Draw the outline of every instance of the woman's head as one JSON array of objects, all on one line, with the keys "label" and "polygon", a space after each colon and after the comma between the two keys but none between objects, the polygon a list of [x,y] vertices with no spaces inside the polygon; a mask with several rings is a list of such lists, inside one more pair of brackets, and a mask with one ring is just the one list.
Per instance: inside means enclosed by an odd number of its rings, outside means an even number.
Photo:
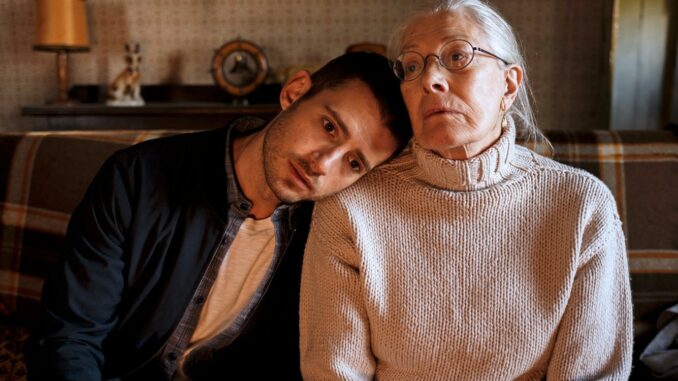
[{"label": "woman's head", "polygon": [[525,65],[517,41],[511,28],[495,10],[478,0],[449,0],[433,7],[413,13],[394,34],[389,51],[391,58],[401,65],[397,70],[402,79],[401,88],[412,123],[415,137],[419,144],[446,157],[458,159],[474,156],[481,152],[495,141],[501,133],[501,122],[504,112],[515,121],[519,135],[534,138],[541,135],[535,125],[528,94],[527,79],[524,72]]}]

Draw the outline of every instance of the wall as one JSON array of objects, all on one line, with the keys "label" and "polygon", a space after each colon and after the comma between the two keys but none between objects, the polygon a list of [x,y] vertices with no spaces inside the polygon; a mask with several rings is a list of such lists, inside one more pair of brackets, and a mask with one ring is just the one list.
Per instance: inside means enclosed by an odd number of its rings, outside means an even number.
[{"label": "wall", "polygon": [[[237,36],[254,41],[264,48],[273,68],[323,62],[343,52],[349,44],[365,41],[386,42],[391,30],[404,15],[424,1],[392,0],[375,0],[367,2],[360,0],[146,0],[142,1],[99,0],[88,2],[92,40],[91,52],[71,54],[71,84],[107,84],[123,67],[124,42],[141,42],[143,55],[142,84],[168,83],[211,84],[209,64],[215,49]],[[538,120],[542,129],[582,129],[607,128],[609,104],[609,55],[612,0],[586,1],[497,0],[493,2],[514,26],[522,40],[527,53],[528,67],[537,101]],[[0,0],[0,124],[0,130],[27,130],[38,127],[39,120],[20,116],[20,106],[43,103],[56,95],[55,54],[32,50],[35,11],[33,1]]]},{"label": "wall", "polygon": [[528,69],[536,103],[538,124],[541,129],[607,129],[609,122],[609,102],[610,67],[609,60],[613,0],[597,0],[593,1],[579,0],[555,1],[521,0],[496,1],[498,7],[516,30],[524,46]]},{"label": "wall", "polygon": [[615,37],[612,54],[614,58],[613,68],[611,126],[616,129],[660,129],[666,122],[662,116],[663,83],[665,76],[665,66],[667,58],[667,41],[669,26],[669,3],[676,0],[618,0],[615,12]]},{"label": "wall", "polygon": [[664,69],[664,79],[662,95],[663,102],[662,107],[662,124],[666,125],[670,123],[678,124],[678,2],[674,1],[668,2],[669,14],[669,23],[667,28],[666,49],[666,57]]}]

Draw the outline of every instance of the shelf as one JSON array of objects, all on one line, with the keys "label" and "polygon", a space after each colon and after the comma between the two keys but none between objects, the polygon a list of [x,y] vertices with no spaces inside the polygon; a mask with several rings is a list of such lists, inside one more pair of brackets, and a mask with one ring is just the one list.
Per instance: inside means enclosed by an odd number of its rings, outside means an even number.
[{"label": "shelf", "polygon": [[277,114],[280,110],[280,106],[276,104],[238,105],[231,105],[219,103],[189,102],[176,103],[172,102],[164,102],[160,103],[148,103],[143,106],[108,106],[104,104],[95,104],[85,103],[69,105],[31,105],[22,108],[22,115],[27,116],[107,116],[130,115],[142,116],[163,115],[228,115],[251,114]]},{"label": "shelf", "polygon": [[46,130],[91,130],[114,129],[172,129],[195,130],[218,128],[241,116],[255,116],[270,120],[281,111],[278,103],[279,85],[266,85],[248,97],[249,104],[241,104],[213,86],[195,85],[178,86],[158,85],[142,87],[142,96],[147,102],[142,106],[109,106],[105,104],[105,88],[93,85],[75,86],[70,90],[69,95],[80,102],[66,105],[29,105],[21,108],[21,114],[27,117],[46,118]]}]

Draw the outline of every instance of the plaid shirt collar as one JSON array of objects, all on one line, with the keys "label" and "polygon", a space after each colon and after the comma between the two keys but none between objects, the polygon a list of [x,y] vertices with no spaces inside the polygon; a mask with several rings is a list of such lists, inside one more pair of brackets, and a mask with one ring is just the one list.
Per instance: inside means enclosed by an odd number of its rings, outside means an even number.
[{"label": "plaid shirt collar", "polygon": [[[242,212],[248,214],[252,207],[252,203],[243,193],[238,181],[232,156],[232,144],[235,138],[251,134],[261,130],[267,126],[267,122],[262,119],[254,117],[240,117],[229,124],[227,134],[224,163],[227,176],[227,193],[230,206],[234,206]],[[287,215],[288,221],[288,226],[293,224],[295,212],[299,205],[299,202],[294,204],[280,204],[274,212],[274,216],[280,218],[284,215]]]}]

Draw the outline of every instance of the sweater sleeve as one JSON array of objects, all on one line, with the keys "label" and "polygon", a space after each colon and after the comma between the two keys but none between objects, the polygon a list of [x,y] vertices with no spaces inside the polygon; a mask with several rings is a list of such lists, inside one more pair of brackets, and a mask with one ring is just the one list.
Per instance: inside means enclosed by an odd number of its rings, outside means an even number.
[{"label": "sweater sleeve", "polygon": [[604,380],[628,380],[631,368],[632,344],[632,308],[628,266],[624,238],[614,199],[606,188],[602,198],[605,200],[593,214],[583,230],[582,247],[579,265],[572,287],[568,303],[560,324],[554,349],[548,369],[547,379],[554,380],[589,379]]},{"label": "sweater sleeve", "polygon": [[331,198],[322,202],[317,203],[305,252],[302,278],[300,312],[300,346],[302,374],[305,380],[372,380],[375,370],[375,360],[371,351],[368,319],[364,305],[361,283],[360,260],[349,225],[349,219],[346,212],[338,204],[336,198]]},{"label": "sweater sleeve", "polygon": [[64,259],[53,271],[44,285],[39,323],[32,338],[34,347],[29,360],[29,375],[31,379],[68,380],[96,380],[102,378],[101,369],[105,360],[102,349],[102,343],[117,321],[115,312],[120,300],[124,285],[123,272],[123,250],[125,230],[131,218],[131,207],[129,197],[129,180],[112,157],[104,165],[91,184],[83,200],[73,214],[68,227],[67,242]]}]

